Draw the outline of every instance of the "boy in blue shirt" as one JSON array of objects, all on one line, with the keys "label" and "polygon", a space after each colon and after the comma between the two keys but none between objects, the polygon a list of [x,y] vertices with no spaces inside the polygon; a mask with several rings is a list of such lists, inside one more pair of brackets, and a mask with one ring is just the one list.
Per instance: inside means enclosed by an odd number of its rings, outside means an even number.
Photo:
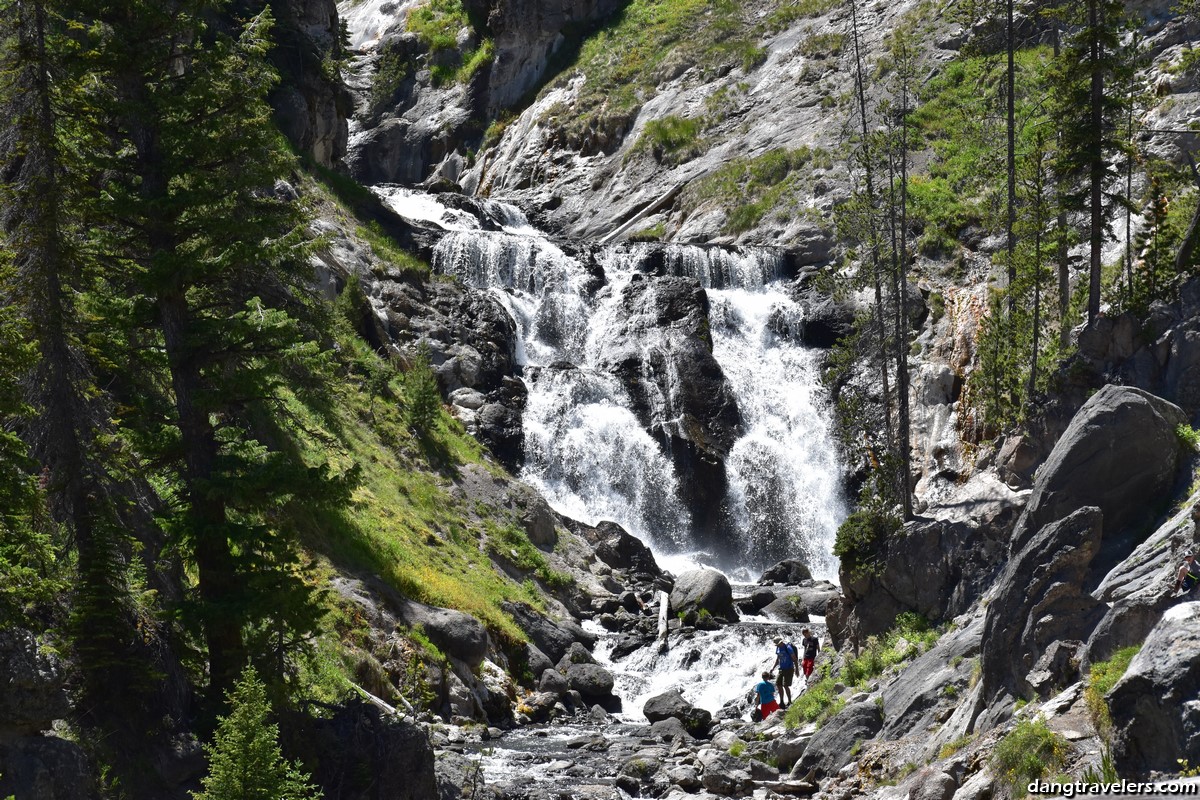
[{"label": "boy in blue shirt", "polygon": [[761,719],[766,719],[770,714],[779,709],[779,705],[776,701],[775,688],[770,681],[772,677],[771,671],[764,671],[761,675],[762,681],[755,685],[754,690],[757,694],[759,699],[759,707],[761,714]]}]

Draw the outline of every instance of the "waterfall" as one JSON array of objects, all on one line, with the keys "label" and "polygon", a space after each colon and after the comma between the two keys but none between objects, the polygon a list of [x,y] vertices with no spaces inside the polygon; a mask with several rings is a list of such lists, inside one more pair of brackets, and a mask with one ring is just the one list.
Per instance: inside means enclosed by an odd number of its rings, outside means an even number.
[{"label": "waterfall", "polygon": [[[687,554],[690,534],[700,522],[681,498],[681,481],[670,455],[636,415],[627,387],[604,365],[601,354],[622,321],[621,293],[637,275],[690,277],[707,289],[712,350],[740,409],[743,429],[725,460],[728,490],[720,505],[727,528],[726,567],[742,567],[743,578],[781,557],[802,557],[818,577],[835,577],[832,538],[845,512],[829,419],[832,415],[819,380],[816,356],[799,342],[804,310],[786,291],[782,256],[776,248],[625,244],[572,253],[537,231],[517,208],[489,200],[469,200],[470,209],[447,207],[436,197],[393,186],[375,189],[398,214],[447,230],[434,250],[433,268],[493,294],[513,317],[518,333],[517,356],[529,394],[523,417],[525,440],[523,479],[535,486],[559,512],[591,524],[611,519],[651,545],[659,557]],[[669,390],[650,397],[662,431],[679,425]],[[652,370],[654,350],[667,346],[661,332],[650,329],[641,342],[643,370]],[[645,387],[675,386],[669,362],[666,375],[643,374]]]}]

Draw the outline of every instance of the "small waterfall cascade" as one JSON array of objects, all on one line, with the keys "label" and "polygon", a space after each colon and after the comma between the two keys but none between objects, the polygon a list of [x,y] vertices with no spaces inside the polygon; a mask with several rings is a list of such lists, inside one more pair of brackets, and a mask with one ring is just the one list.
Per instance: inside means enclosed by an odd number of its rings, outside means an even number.
[{"label": "small waterfall cascade", "polygon": [[[523,479],[539,490],[557,511],[591,524],[612,519],[646,542],[674,568],[689,549],[689,535],[696,521],[681,497],[681,480],[670,456],[639,420],[626,387],[603,362],[604,347],[622,332],[622,293],[638,275],[693,277],[707,290],[713,355],[723,371],[741,412],[742,431],[725,461],[729,489],[723,503],[738,539],[728,549],[740,556],[747,574],[763,567],[782,552],[805,559],[816,577],[833,578],[837,569],[831,553],[834,532],[845,515],[826,399],[820,385],[815,355],[800,343],[804,309],[784,290],[782,255],[775,249],[632,244],[569,251],[534,228],[518,208],[488,200],[471,200],[472,210],[449,207],[434,196],[396,187],[375,187],[378,195],[401,216],[446,230],[433,251],[433,268],[474,287],[490,291],[509,312],[519,333],[517,355],[529,393],[523,417],[525,443]],[[664,344],[652,329],[637,346],[647,352]],[[645,384],[673,386],[669,373]]]}]

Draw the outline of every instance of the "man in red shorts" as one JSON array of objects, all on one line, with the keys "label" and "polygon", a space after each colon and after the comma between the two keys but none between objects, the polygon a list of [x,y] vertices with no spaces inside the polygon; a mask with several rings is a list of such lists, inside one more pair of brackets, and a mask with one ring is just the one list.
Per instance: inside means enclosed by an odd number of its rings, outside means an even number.
[{"label": "man in red shorts", "polygon": [[802,631],[802,639],[801,644],[803,651],[803,657],[801,663],[801,667],[805,678],[806,686],[811,682],[811,675],[814,669],[815,662],[820,646],[819,639],[813,635],[809,628],[804,628]]}]

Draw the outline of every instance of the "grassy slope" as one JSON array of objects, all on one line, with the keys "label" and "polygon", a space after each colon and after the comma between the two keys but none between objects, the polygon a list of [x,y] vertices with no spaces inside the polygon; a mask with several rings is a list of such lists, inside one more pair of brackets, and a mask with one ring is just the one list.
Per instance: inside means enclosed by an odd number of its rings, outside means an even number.
[{"label": "grassy slope", "polygon": [[[545,555],[530,544],[512,511],[478,500],[469,500],[454,491],[456,477],[465,469],[485,470],[503,481],[510,476],[486,457],[482,447],[443,406],[427,433],[414,432],[404,413],[405,374],[392,363],[386,362],[355,334],[342,307],[330,333],[337,347],[333,401],[329,409],[308,408],[292,397],[287,408],[304,454],[314,463],[326,457],[335,468],[357,465],[361,476],[349,507],[295,520],[306,550],[320,562],[317,573],[323,583],[345,573],[360,577],[375,576],[404,595],[431,604],[465,611],[481,620],[501,647],[523,642],[526,637],[500,606],[510,599],[545,608],[543,591],[565,586],[570,579],[550,569]],[[329,594],[329,610],[317,649],[319,655],[306,678],[319,698],[345,685],[342,676],[361,672],[362,651],[369,636],[360,612]],[[377,230],[367,230],[324,184],[309,180],[307,189],[316,195],[320,216],[333,220],[382,262],[376,273],[419,275],[421,267]],[[407,635],[419,661],[439,661],[440,655],[417,630]],[[502,554],[507,573],[497,565],[497,554]],[[347,294],[337,302],[344,307]]]}]

